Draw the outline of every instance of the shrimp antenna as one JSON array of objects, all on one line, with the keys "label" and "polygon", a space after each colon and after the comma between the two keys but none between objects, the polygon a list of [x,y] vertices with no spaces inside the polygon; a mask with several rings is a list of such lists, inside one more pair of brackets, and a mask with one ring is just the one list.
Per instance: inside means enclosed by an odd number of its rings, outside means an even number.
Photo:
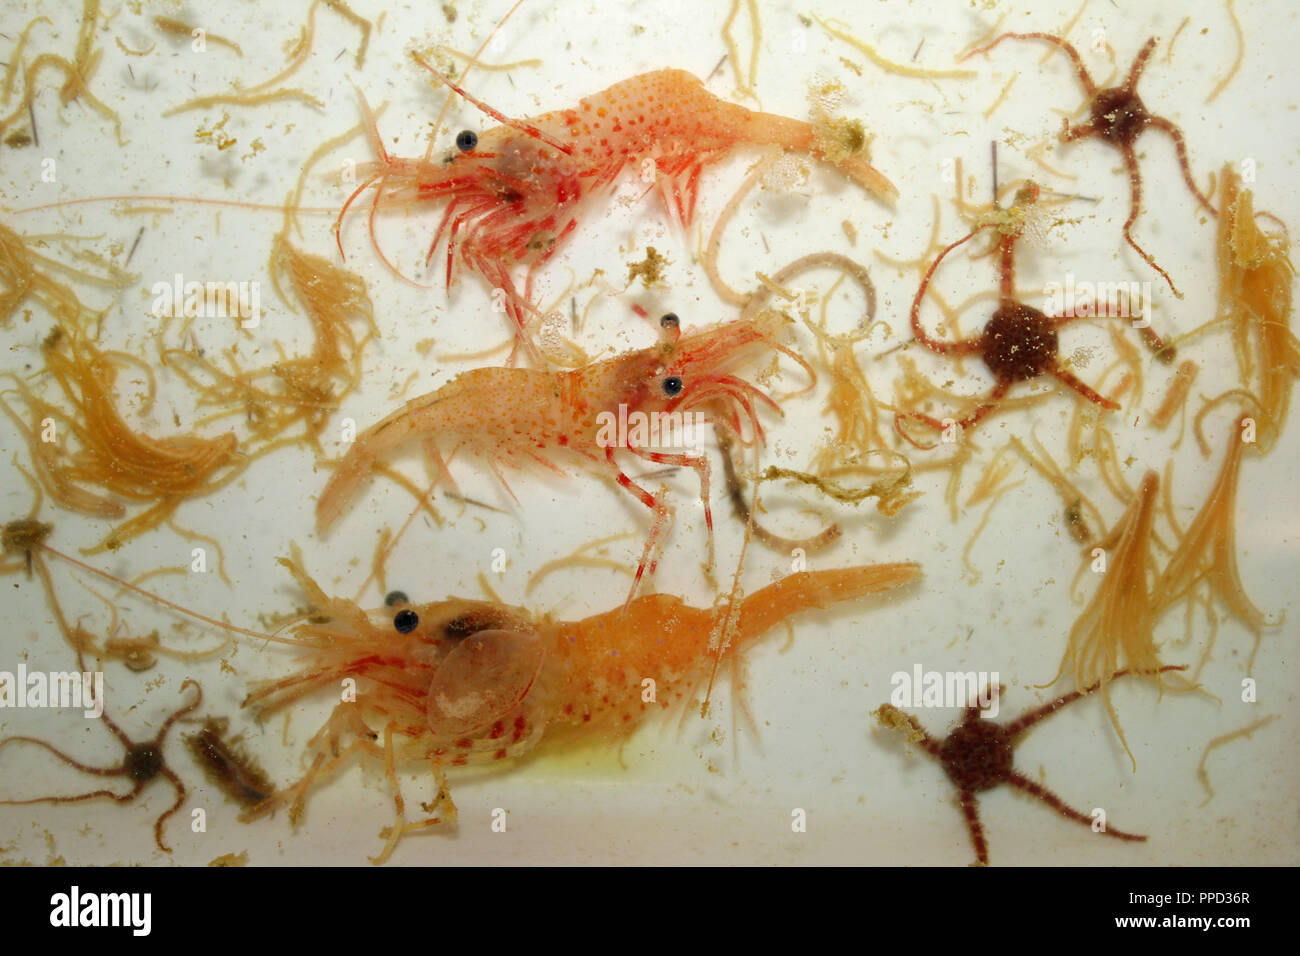
[{"label": "shrimp antenna", "polygon": [[[4,207],[3,211],[13,215],[21,215],[29,213],[81,205],[112,202],[167,202],[228,207],[284,213],[285,204],[260,203],[202,197],[171,195],[111,195],[64,200],[21,208]],[[298,207],[295,212],[319,214],[334,214],[334,207]]]},{"label": "shrimp antenna", "polygon": [[[483,41],[470,59],[460,76],[459,81],[464,83],[484,52],[506,23],[526,0],[517,0],[514,4]],[[442,129],[452,98],[450,94],[444,100],[441,109],[431,130],[424,158],[426,162],[430,161],[437,135]]]},{"label": "shrimp antenna", "polygon": [[102,578],[176,612],[220,629],[265,641],[301,646],[299,642],[269,634],[244,628],[224,621],[219,621],[178,604],[147,590],[94,567],[42,542],[39,546],[42,550],[86,572]]},{"label": "shrimp antenna", "polygon": [[572,155],[572,147],[564,144],[546,134],[535,126],[522,121],[512,119],[478,99],[455,83],[443,76],[435,69],[421,58],[418,53],[411,51],[412,59],[427,70],[438,80],[480,110],[498,121],[544,142],[566,155]]}]

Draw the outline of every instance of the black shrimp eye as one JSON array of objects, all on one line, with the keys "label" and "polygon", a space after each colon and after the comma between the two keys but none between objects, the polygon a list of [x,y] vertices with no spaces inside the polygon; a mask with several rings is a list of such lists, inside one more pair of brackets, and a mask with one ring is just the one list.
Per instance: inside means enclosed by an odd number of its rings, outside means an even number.
[{"label": "black shrimp eye", "polygon": [[456,147],[463,152],[468,152],[474,149],[478,143],[478,136],[473,130],[463,130],[456,136]]},{"label": "black shrimp eye", "polygon": [[408,608],[404,608],[396,613],[393,620],[394,626],[397,631],[402,634],[408,634],[417,628],[419,624],[419,617],[414,611]]},{"label": "black shrimp eye", "polygon": [[410,603],[408,596],[403,592],[399,590],[395,590],[387,595],[384,600],[385,605],[391,607],[397,605],[404,605]]},{"label": "black shrimp eye", "polygon": [[668,313],[661,317],[660,324],[662,328],[680,328],[680,321],[678,316],[674,313]]},{"label": "black shrimp eye", "polygon": [[671,376],[664,379],[662,383],[662,388],[665,394],[670,397],[674,397],[680,394],[684,388],[684,384],[681,378],[677,376]]}]

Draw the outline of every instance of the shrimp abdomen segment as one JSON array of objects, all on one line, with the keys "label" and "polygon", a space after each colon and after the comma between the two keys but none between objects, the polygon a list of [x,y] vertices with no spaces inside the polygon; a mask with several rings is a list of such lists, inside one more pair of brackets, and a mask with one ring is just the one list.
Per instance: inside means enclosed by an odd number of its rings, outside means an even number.
[{"label": "shrimp abdomen segment", "polygon": [[604,151],[617,165],[644,156],[659,157],[674,165],[679,158],[701,162],[741,145],[772,145],[832,164],[880,199],[893,200],[899,192],[886,177],[855,153],[831,159],[816,128],[809,123],[770,113],[755,112],[712,95],[697,76],[683,70],[665,69],[635,76],[581,102],[579,108],[562,117],[569,136],[575,139],[580,159]]},{"label": "shrimp abdomen segment", "polygon": [[745,111],[745,140],[754,143],[776,145],[790,152],[798,152],[834,166],[860,186],[881,200],[892,202],[899,196],[897,187],[883,174],[855,152],[843,151],[843,155],[828,155],[824,137],[809,123],[770,113]]},{"label": "shrimp abdomen segment", "polygon": [[[694,608],[672,595],[657,594],[638,597],[625,608],[562,625],[553,644],[570,688],[562,696],[577,704],[576,713],[598,715],[610,711],[622,713],[639,701],[644,678],[654,679],[662,702],[675,700],[712,666],[715,651],[711,648],[722,627],[725,608]],[[920,577],[920,564],[897,563],[793,574],[752,594],[741,604],[734,646],[738,651],[785,620],[801,612],[892,590]]]},{"label": "shrimp abdomen segment", "polygon": [[740,640],[745,641],[757,638],[791,615],[814,608],[823,609],[834,604],[888,591],[916,580],[921,574],[921,565],[911,562],[862,566],[824,571],[795,573],[761,589],[745,599],[740,610]]},{"label": "shrimp abdomen segment", "polygon": [[346,454],[317,500],[317,533],[327,530],[350,502],[375,463],[415,436],[422,437],[448,454],[465,445],[474,445],[501,459],[510,460],[521,443],[544,444],[560,424],[556,376],[547,373],[505,368],[480,368],[463,373],[439,389],[406,403],[358,437]]}]

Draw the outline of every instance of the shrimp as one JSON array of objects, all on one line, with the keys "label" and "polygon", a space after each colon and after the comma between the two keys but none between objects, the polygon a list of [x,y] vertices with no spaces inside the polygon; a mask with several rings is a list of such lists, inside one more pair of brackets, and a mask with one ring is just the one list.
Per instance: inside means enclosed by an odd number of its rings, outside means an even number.
[{"label": "shrimp", "polygon": [[[678,317],[671,313],[661,318],[664,340],[654,347],[626,353],[573,370],[554,372],[517,368],[478,368],[462,373],[440,388],[407,403],[358,437],[319,496],[316,510],[317,532],[323,535],[335,522],[375,463],[407,440],[421,437],[431,464],[452,487],[440,449],[467,450],[488,461],[500,478],[500,465],[521,467],[532,461],[564,474],[542,454],[564,454],[608,474],[656,514],[632,588],[633,595],[648,565],[671,519],[672,508],[628,477],[615,462],[614,453],[621,448],[652,462],[692,468],[699,477],[708,535],[708,567],[713,567],[713,519],[709,502],[710,462],[701,454],[680,451],[698,439],[696,428],[710,419],[730,429],[745,445],[757,445],[764,437],[755,406],[760,403],[780,412],[775,402],[751,384],[729,373],[758,346],[769,346],[807,366],[793,351],[775,341],[776,334],[790,319],[770,311],[752,320],[740,320],[682,334]],[[662,439],[675,433],[685,440],[674,450],[656,450],[656,430]]]},{"label": "shrimp", "polygon": [[[384,863],[403,835],[457,819],[444,773],[445,769],[489,765],[526,755],[539,744],[578,745],[594,740],[621,743],[653,712],[689,705],[724,663],[739,663],[749,646],[794,615],[891,592],[918,581],[922,569],[916,562],[897,562],[791,574],[746,596],[699,609],[670,594],[645,595],[619,609],[568,622],[498,602],[455,598],[413,605],[398,591],[388,596],[382,609],[367,612],[352,600],[328,596],[304,569],[300,549],[278,559],[306,594],[309,609],[269,633],[209,617],[68,555],[44,542],[50,530],[33,516],[4,525],[6,549],[28,554],[53,600],[47,555],[205,625],[301,655],[305,663],[294,673],[254,684],[241,703],[262,718],[319,693],[344,689],[344,696],[308,743],[309,767],[299,780],[281,789],[249,771],[251,760],[237,753],[240,801],[265,796],[240,814],[245,823],[287,806],[291,823],[299,821],[310,793],[355,760],[382,761],[394,801],[396,825],[380,833],[388,841],[373,862]],[[426,811],[437,816],[407,824],[396,767],[416,763],[428,763],[439,789]],[[73,631],[55,602],[55,618],[73,645]],[[221,773],[232,759],[224,744]],[[5,570],[20,571],[24,565],[13,561]]]},{"label": "shrimp", "polygon": [[[313,615],[280,640],[296,643],[310,659],[300,672],[259,686],[243,702],[264,716],[319,690],[350,680],[356,696],[338,705],[310,743],[312,762],[303,777],[244,814],[249,820],[288,803],[292,821],[299,819],[309,792],[356,757],[383,760],[396,806],[396,825],[384,831],[388,841],[375,863],[386,861],[402,834],[452,821],[456,817],[442,769],[512,759],[527,753],[545,738],[575,743],[596,738],[623,740],[650,712],[685,703],[714,670],[720,631],[729,632],[722,646],[735,654],[792,615],[889,591],[917,580],[921,568],[916,563],[891,563],[793,574],[754,592],[737,605],[696,608],[669,594],[645,595],[626,607],[568,623],[495,602],[455,599],[367,612],[349,600],[328,597],[293,559],[279,558],[309,594]],[[397,764],[428,761],[439,786],[435,817],[407,824],[395,772]]]},{"label": "shrimp", "polygon": [[[745,108],[714,97],[690,72],[668,69],[638,75],[580,101],[577,108],[554,111],[523,121],[512,120],[479,100],[412,54],[435,78],[501,124],[483,132],[461,131],[454,148],[436,161],[391,157],[384,148],[372,113],[362,99],[364,121],[378,160],[365,168],[366,178],[348,199],[338,217],[339,228],[351,204],[374,184],[370,231],[378,208],[448,199],[425,262],[429,262],[446,235],[446,284],[451,287],[456,259],[506,295],[506,311],[535,365],[539,357],[523,331],[527,314],[537,312],[531,304],[536,271],[578,227],[583,201],[607,190],[628,165],[652,174],[666,206],[685,228],[693,221],[702,170],[741,145],[771,145],[829,163],[879,199],[893,201],[898,189],[860,155],[865,144],[833,142],[810,123]],[[516,266],[527,267],[522,293],[511,277]],[[343,255],[341,229],[337,228],[339,249]]]}]

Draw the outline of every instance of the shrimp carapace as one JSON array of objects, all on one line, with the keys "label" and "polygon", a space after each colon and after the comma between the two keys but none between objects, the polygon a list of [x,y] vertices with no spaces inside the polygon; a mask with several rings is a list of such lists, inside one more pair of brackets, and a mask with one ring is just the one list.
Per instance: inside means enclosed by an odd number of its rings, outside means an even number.
[{"label": "shrimp carapace", "polygon": [[572,370],[555,372],[515,368],[483,368],[467,371],[433,392],[409,402],[358,437],[319,496],[316,512],[318,534],[331,527],[374,464],[410,438],[421,437],[433,464],[448,482],[444,459],[467,450],[494,468],[541,463],[555,469],[550,459],[561,455],[604,472],[638,497],[657,517],[636,579],[640,577],[668,525],[672,510],[662,499],[636,484],[615,462],[615,453],[623,449],[652,462],[693,468],[699,476],[712,557],[712,518],[709,503],[710,464],[700,448],[702,425],[720,422],[748,445],[763,441],[756,406],[761,403],[779,411],[773,400],[732,371],[762,347],[792,354],[776,337],[789,320],[774,313],[683,333],[675,316],[664,317],[662,343]]},{"label": "shrimp carapace", "polygon": [[[338,218],[362,192],[375,184],[372,214],[381,207],[404,206],[447,198],[447,206],[428,252],[428,260],[446,235],[446,282],[451,285],[456,259],[507,295],[507,310],[520,336],[532,307],[534,273],[579,226],[583,201],[606,191],[629,165],[652,177],[667,206],[685,227],[693,222],[702,169],[743,145],[773,146],[829,163],[881,200],[893,201],[898,190],[857,151],[831,149],[813,124],[773,114],[752,111],[714,96],[690,73],[672,68],[638,75],[582,100],[576,108],[555,111],[521,121],[509,120],[416,58],[433,76],[502,124],[480,132],[462,131],[453,148],[434,160],[391,158],[383,146],[369,110],[363,108],[377,158]],[[528,266],[522,292],[512,278],[516,266]]]},{"label": "shrimp carapace", "polygon": [[[253,816],[288,801],[295,820],[311,788],[357,755],[383,759],[399,802],[393,768],[398,762],[427,761],[435,768],[487,763],[523,755],[546,736],[569,732],[577,739],[622,740],[649,713],[683,703],[712,674],[719,652],[718,634],[726,630],[723,654],[739,654],[750,643],[795,614],[886,592],[917,580],[921,567],[911,562],[796,573],[755,591],[737,604],[695,609],[670,594],[645,595],[621,609],[566,623],[494,602],[455,599],[367,613],[351,601],[327,597],[293,560],[281,559],[310,594],[313,616],[284,638],[299,643],[308,663],[296,674],[258,687],[244,702],[264,715],[350,678],[356,697],[337,706],[323,729],[312,738],[313,762],[303,779],[274,795]],[[644,694],[647,678],[656,688],[652,701]],[[409,628],[395,626],[397,614],[407,615]]]}]

